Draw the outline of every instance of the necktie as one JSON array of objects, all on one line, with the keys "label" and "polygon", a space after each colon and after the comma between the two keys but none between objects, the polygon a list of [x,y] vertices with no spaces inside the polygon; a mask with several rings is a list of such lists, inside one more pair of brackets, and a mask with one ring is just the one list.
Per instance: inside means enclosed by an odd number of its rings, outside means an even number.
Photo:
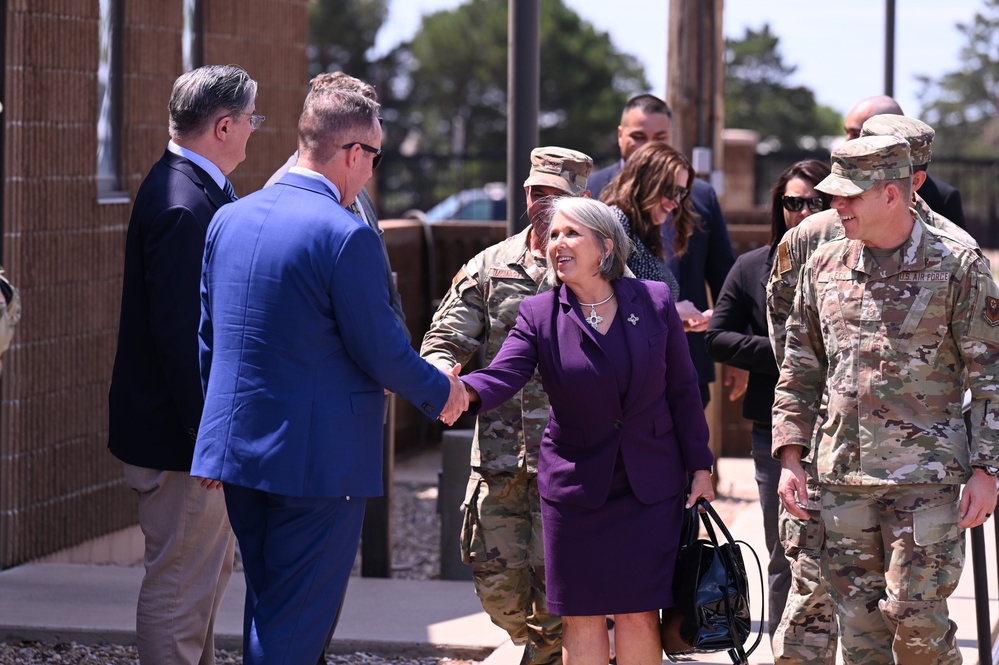
[{"label": "necktie", "polygon": [[234,202],[238,199],[238,197],[235,192],[232,183],[226,178],[223,190],[224,192],[229,199]]},{"label": "necktie", "polygon": [[360,207],[356,199],[348,206],[348,210],[352,213],[359,218],[363,219]]}]

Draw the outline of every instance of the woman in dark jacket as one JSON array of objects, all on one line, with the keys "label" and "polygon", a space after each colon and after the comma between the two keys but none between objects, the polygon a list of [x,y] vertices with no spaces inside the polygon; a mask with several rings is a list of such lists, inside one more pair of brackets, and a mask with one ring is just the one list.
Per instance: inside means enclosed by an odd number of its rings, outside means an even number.
[{"label": "woman in dark jacket", "polygon": [[829,208],[830,198],[813,188],[830,173],[830,166],[816,159],[795,163],[781,174],[772,190],[770,244],[738,256],[725,281],[706,334],[708,353],[716,361],[749,371],[749,381],[743,404],[743,416],[753,421],[751,441],[761,505],[764,513],[765,540],[770,554],[769,572],[769,632],[772,640],[782,615],[791,581],[791,572],[779,535],[778,519],[780,499],[776,493],[782,465],[772,457],[771,414],[779,371],[769,337],[767,319],[766,290],[777,247],[786,231],[798,224],[809,215]]}]

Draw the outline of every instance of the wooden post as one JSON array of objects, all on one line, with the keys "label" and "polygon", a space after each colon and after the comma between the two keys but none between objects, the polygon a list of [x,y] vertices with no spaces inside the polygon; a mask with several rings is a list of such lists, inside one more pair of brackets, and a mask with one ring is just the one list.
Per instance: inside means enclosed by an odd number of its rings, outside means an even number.
[{"label": "wooden post", "polygon": [[721,170],[723,163],[721,133],[724,121],[724,39],[722,30],[723,0],[670,0],[668,23],[667,84],[667,101],[673,112],[674,146],[690,158],[694,147],[712,148],[713,158],[712,170]]},{"label": "wooden post", "polygon": [[[723,161],[721,132],[724,121],[724,40],[722,28],[723,0],[670,0],[668,21],[667,86],[667,101],[673,112],[673,146],[690,158],[695,148],[709,148],[711,156],[710,171],[723,171]],[[721,365],[716,365],[716,380],[711,389],[712,398],[706,411],[711,437],[709,446],[717,459],[722,453],[722,432],[720,400],[727,398],[721,389],[723,373]],[[709,173],[699,175],[710,177]],[[714,477],[717,484],[717,472]]]}]

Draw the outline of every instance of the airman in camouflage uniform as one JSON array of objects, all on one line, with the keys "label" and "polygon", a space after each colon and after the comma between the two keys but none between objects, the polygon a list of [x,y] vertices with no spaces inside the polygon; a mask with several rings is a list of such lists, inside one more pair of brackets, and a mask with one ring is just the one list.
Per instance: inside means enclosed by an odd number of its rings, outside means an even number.
[{"label": "airman in camouflage uniform", "polygon": [[[549,403],[537,373],[516,398],[495,409],[478,414],[471,453],[472,471],[465,499],[461,546],[463,560],[472,565],[476,593],[493,622],[507,631],[516,644],[526,644],[523,663],[561,663],[561,618],[547,613],[546,605],[542,526],[537,481],[537,462],[541,439],[549,418]],[[520,304],[524,299],[551,288],[545,283],[547,231],[542,213],[549,196],[587,196],[586,181],[592,167],[592,159],[583,153],[556,147],[532,150],[532,168],[525,185],[531,227],[479,253],[457,273],[450,289],[433,318],[432,327],[423,340],[421,356],[446,371],[458,363],[465,364],[481,348],[487,365],[499,350],[516,321]]]},{"label": "airman in camouflage uniform", "polygon": [[[962,662],[945,602],[958,583],[964,560],[964,529],[984,523],[995,507],[999,451],[999,419],[994,409],[999,368],[999,289],[977,251],[921,220],[910,208],[912,166],[907,141],[896,136],[870,136],[846,142],[833,153],[832,173],[815,188],[831,195],[845,234],[818,247],[804,266],[787,325],[787,345],[774,405],[774,451],[784,466],[779,492],[787,512],[808,520],[806,478],[799,459],[813,447],[821,495],[821,515],[825,530],[821,567],[836,602],[845,663],[949,664]],[[970,434],[961,415],[965,376],[972,392]],[[828,410],[816,433],[820,399],[825,391]]]},{"label": "airman in camouflage uniform", "polygon": [[[833,663],[835,659],[836,627],[832,603],[825,584],[819,576],[819,548],[823,539],[823,528],[818,516],[820,492],[811,461],[807,460],[804,466],[808,479],[811,520],[801,522],[782,509],[779,527],[787,556],[791,559],[793,582],[784,614],[774,642],[774,654],[777,663]],[[784,323],[790,311],[801,266],[818,246],[833,239],[844,237],[838,211],[831,209],[811,216],[784,235],[768,288],[768,323],[778,365],[783,361],[786,334]],[[924,181],[935,132],[930,126],[916,119],[898,115],[883,114],[870,117],[862,127],[861,136],[898,136],[907,140],[914,172],[913,189],[917,190]],[[977,243],[970,234],[929,208],[915,190],[912,204],[919,219],[955,240],[972,248],[988,264]]]},{"label": "airman in camouflage uniform", "polygon": [[2,371],[2,355],[8,350],[14,334],[15,328],[21,317],[20,298],[18,290],[12,285],[3,273],[4,269],[0,268],[0,307],[0,371]]}]

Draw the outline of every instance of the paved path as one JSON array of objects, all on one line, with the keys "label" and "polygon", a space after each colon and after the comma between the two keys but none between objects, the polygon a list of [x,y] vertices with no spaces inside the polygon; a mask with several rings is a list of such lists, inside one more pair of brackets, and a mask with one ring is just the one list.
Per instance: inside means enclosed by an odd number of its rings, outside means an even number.
[{"label": "paved path", "polygon": [[[521,651],[507,641],[504,633],[492,625],[480,607],[470,582],[393,580],[352,577],[343,616],[331,649],[341,654],[362,650],[382,653],[433,654],[486,660],[487,665],[518,665]],[[139,567],[59,564],[28,564],[0,572],[0,641],[19,640],[134,643],[134,609],[142,572]],[[970,561],[950,605],[965,663],[978,663],[972,572]],[[234,576],[220,611],[216,628],[219,647],[239,646],[244,588],[242,576]],[[756,494],[751,459],[723,459],[719,463],[722,493],[749,499]],[[741,510],[729,526],[735,538],[748,542],[759,553],[764,553],[762,517],[757,501]],[[436,474],[434,460],[401,465],[401,476],[422,479],[427,472]],[[996,589],[996,553],[994,533],[990,524],[986,534],[991,589]],[[767,639],[750,658],[751,663],[773,663]],[[698,656],[693,662],[731,665],[725,654]],[[759,583],[751,577],[754,616],[758,616]],[[993,600],[989,607],[994,623],[999,614],[999,604]]]}]

